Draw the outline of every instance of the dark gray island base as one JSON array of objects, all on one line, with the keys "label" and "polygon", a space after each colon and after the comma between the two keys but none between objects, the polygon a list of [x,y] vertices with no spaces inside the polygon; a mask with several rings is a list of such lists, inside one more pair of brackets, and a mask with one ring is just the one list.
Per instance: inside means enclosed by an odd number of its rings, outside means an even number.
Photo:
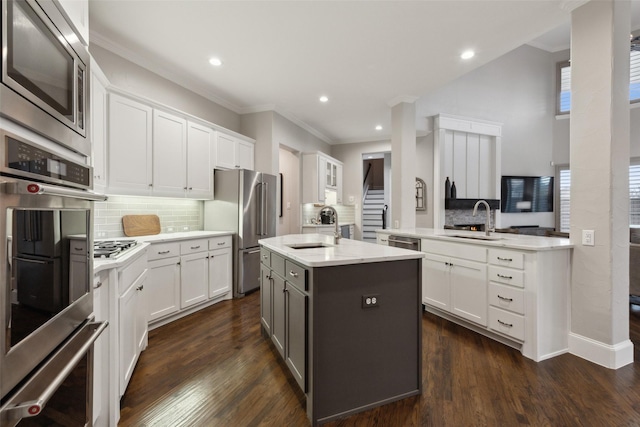
[{"label": "dark gray island base", "polygon": [[306,411],[313,426],[421,393],[422,388],[421,363],[421,258],[329,266],[309,267],[293,261],[263,245],[261,252],[261,321],[264,336],[270,338],[306,396]]}]

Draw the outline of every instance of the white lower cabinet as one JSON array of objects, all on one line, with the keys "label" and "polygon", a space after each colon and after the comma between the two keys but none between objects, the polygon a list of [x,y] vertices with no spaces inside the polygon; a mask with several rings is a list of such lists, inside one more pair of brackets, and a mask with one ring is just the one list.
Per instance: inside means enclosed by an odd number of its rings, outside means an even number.
[{"label": "white lower cabinet", "polygon": [[[570,262],[571,253],[569,248],[554,248],[550,250],[521,250],[472,244],[447,242],[440,239],[423,239],[421,250],[427,254],[423,261],[423,302],[429,310],[520,349],[524,356],[537,361],[543,360],[568,351]],[[387,236],[379,233],[378,240]]]},{"label": "white lower cabinet", "polygon": [[232,239],[230,235],[209,238],[166,242],[152,243],[149,252],[149,287],[153,296],[149,299],[148,310],[149,321],[153,327],[163,325],[223,299],[231,299],[232,283]]},{"label": "white lower cabinet", "polygon": [[428,253],[423,261],[423,302],[429,304],[483,326],[487,326],[487,265],[479,262],[457,258],[435,255]]},{"label": "white lower cabinet", "polygon": [[121,398],[126,389],[140,354],[147,344],[148,330],[147,310],[145,298],[145,287],[147,279],[147,258],[146,253],[118,272],[118,278],[119,296],[118,300],[119,316],[119,394]]}]

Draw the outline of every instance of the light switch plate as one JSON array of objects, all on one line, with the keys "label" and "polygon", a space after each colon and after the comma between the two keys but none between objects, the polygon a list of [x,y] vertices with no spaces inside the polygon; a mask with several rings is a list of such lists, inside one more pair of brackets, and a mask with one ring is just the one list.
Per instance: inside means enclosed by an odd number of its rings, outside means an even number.
[{"label": "light switch plate", "polygon": [[582,245],[589,246],[594,246],[595,244],[595,234],[594,230],[583,230],[582,233]]}]

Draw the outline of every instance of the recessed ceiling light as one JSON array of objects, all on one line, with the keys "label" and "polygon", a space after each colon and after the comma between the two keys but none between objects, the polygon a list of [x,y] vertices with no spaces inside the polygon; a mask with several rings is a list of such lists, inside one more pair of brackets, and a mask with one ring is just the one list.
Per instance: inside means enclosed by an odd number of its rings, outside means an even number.
[{"label": "recessed ceiling light", "polygon": [[375,130],[379,131],[383,129],[381,125],[377,125],[375,128]]},{"label": "recessed ceiling light", "polygon": [[214,66],[221,66],[222,64],[222,63],[221,59],[217,58],[218,57],[214,57],[209,60],[209,63]]},{"label": "recessed ceiling light", "polygon": [[463,59],[469,59],[473,57],[474,57],[475,53],[473,50],[467,50],[462,53],[460,57]]},{"label": "recessed ceiling light", "polygon": [[324,96],[320,96],[319,101],[323,103],[329,102],[328,101],[328,97],[323,95]]}]

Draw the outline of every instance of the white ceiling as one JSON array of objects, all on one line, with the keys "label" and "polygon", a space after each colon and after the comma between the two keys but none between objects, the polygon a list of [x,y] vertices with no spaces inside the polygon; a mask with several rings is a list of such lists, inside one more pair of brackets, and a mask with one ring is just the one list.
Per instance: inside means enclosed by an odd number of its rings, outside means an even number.
[{"label": "white ceiling", "polygon": [[[90,5],[91,41],[239,113],[276,110],[330,143],[388,139],[390,126],[390,105],[399,100],[418,97],[528,42],[553,52],[569,34],[542,36],[562,25],[568,26],[571,11],[585,0],[419,1],[333,1],[91,0]],[[477,55],[467,62],[459,58],[460,52],[473,48]],[[222,67],[214,68],[207,62],[214,55],[225,61]],[[319,95],[327,95],[330,101],[321,105]],[[374,129],[378,123],[383,126],[382,132]]]}]

